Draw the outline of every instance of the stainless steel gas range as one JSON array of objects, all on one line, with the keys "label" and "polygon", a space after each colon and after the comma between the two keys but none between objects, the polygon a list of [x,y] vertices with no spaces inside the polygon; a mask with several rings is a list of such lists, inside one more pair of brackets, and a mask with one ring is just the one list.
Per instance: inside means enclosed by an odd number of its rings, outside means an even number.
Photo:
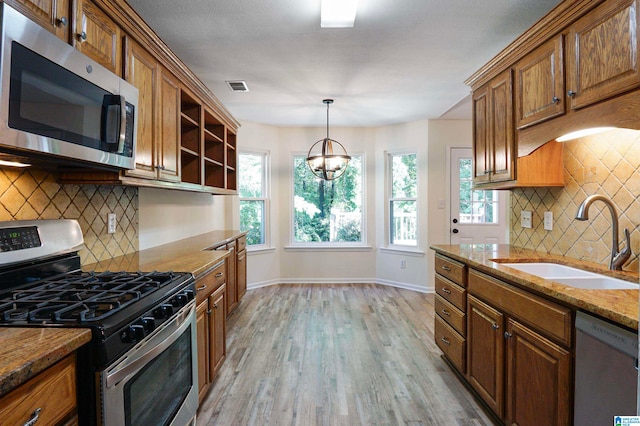
[{"label": "stainless steel gas range", "polygon": [[194,280],[192,274],[172,272],[82,272],[78,252],[84,242],[78,222],[72,220],[0,221],[0,326],[91,328],[93,340],[78,351],[78,366],[79,424],[84,425],[185,425],[194,423],[198,404],[197,385],[197,357]]}]

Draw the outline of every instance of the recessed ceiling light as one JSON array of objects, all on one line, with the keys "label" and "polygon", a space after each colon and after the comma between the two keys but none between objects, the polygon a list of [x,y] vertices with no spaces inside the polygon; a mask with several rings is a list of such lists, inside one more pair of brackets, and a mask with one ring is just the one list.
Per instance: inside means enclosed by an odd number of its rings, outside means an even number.
[{"label": "recessed ceiling light", "polygon": [[226,81],[226,83],[232,91],[237,92],[248,92],[249,90],[247,85],[245,81],[240,80],[237,80],[233,81]]},{"label": "recessed ceiling light", "polygon": [[321,28],[345,28],[354,27],[355,18],[358,4],[358,0],[322,0],[321,9]]}]

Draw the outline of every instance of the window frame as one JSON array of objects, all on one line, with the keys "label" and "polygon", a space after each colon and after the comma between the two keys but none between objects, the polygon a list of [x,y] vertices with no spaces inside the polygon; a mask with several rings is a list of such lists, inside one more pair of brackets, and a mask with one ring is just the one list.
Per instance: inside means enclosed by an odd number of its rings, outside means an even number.
[{"label": "window frame", "polygon": [[[385,237],[387,245],[387,249],[403,251],[419,251],[420,243],[420,205],[419,201],[420,187],[420,181],[419,177],[420,173],[418,152],[415,147],[410,149],[405,149],[389,151],[385,151],[385,203],[386,207],[385,224]],[[415,245],[401,244],[392,243],[392,231],[393,227],[391,221],[393,216],[392,211],[393,201],[411,201],[415,202],[416,216],[415,222],[416,232],[416,241]],[[404,156],[407,155],[416,155],[416,197],[393,197],[393,158],[397,156]]]},{"label": "window frame", "polygon": [[[262,229],[264,242],[261,244],[251,244],[247,243],[246,247],[248,252],[251,252],[271,249],[271,227],[270,212],[271,190],[271,170],[270,151],[266,150],[244,149],[238,150],[238,164],[240,164],[240,155],[250,155],[262,157],[262,197],[244,197],[240,196],[240,188],[238,188],[239,208],[239,212],[243,201],[249,201],[253,202],[257,201],[263,203],[263,218]],[[240,169],[238,173],[243,173]]]},{"label": "window frame", "polygon": [[[329,250],[350,249],[370,249],[367,244],[366,197],[366,155],[362,152],[350,152],[349,154],[352,158],[359,157],[361,162],[361,169],[360,173],[361,185],[360,203],[361,207],[361,240],[358,242],[301,242],[295,240],[295,161],[297,157],[307,157],[307,152],[298,151],[291,153],[289,162],[290,184],[290,205],[289,210],[290,214],[289,239],[289,245],[288,249],[325,249]],[[342,180],[345,176],[338,178]]]}]

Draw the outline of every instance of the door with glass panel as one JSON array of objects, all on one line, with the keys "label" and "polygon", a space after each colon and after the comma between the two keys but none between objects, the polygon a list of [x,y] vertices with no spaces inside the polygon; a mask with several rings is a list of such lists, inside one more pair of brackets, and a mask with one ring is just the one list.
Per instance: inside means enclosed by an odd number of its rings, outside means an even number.
[{"label": "door with glass panel", "polygon": [[451,186],[450,191],[450,244],[499,244],[508,242],[508,230],[506,213],[507,191],[489,190],[472,190],[472,183],[473,169],[471,148],[451,148],[450,165]]}]

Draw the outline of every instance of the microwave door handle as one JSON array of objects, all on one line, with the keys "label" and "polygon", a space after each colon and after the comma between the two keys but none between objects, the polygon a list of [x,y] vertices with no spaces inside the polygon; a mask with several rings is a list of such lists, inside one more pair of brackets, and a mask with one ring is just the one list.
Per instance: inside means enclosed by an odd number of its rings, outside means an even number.
[{"label": "microwave door handle", "polygon": [[126,120],[126,100],[124,96],[120,96],[120,124],[118,144],[117,153],[121,153],[124,151],[124,147],[126,134],[126,129],[127,125]]}]

